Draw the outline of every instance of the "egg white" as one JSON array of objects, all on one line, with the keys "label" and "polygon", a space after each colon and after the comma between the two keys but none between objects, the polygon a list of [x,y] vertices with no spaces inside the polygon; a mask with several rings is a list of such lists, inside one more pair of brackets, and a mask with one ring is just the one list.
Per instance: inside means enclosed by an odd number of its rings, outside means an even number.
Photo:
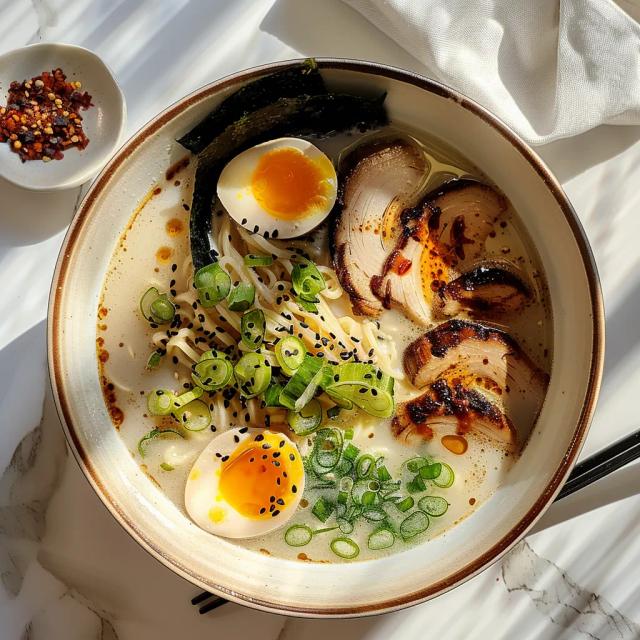
[{"label": "egg white", "polygon": [[[337,175],[330,160],[323,152],[310,142],[297,138],[279,138],[255,146],[238,155],[229,162],[220,175],[217,187],[218,198],[227,212],[236,222],[250,231],[265,236],[266,231],[271,238],[276,237],[282,239],[297,237],[311,231],[327,217],[334,205],[337,195]],[[253,195],[252,188],[252,177],[262,157],[269,152],[283,148],[294,148],[300,150],[308,159],[321,166],[328,173],[325,183],[328,189],[325,205],[296,219],[285,219],[274,216],[263,208]]]},{"label": "egg white", "polygon": [[[234,428],[214,437],[202,452],[194,464],[189,474],[185,490],[185,505],[190,518],[204,530],[227,538],[247,538],[263,535],[284,525],[294,514],[298,506],[304,490],[304,471],[296,484],[297,491],[284,507],[280,507],[280,513],[276,516],[261,520],[249,518],[239,512],[225,500],[219,491],[220,473],[225,456],[230,456],[244,442],[265,431],[261,429],[251,428]],[[276,436],[298,451],[296,445],[282,433]],[[213,509],[220,520],[216,522],[210,515]],[[289,461],[282,458],[283,469],[287,468]]]}]

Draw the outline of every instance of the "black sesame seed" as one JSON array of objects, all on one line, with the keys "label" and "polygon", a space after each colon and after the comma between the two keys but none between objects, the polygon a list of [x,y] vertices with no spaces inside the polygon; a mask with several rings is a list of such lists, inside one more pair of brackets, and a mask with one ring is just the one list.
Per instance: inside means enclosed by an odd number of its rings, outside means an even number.
[{"label": "black sesame seed", "polygon": [[266,512],[266,508],[265,507],[261,507],[259,512],[260,514],[264,514]]},{"label": "black sesame seed", "polygon": [[254,439],[254,440],[258,442],[264,440],[264,435],[262,434],[257,434]]},{"label": "black sesame seed", "polygon": [[289,454],[289,458],[291,461],[295,461],[295,454],[291,453]]},{"label": "black sesame seed", "polygon": [[236,434],[234,434],[234,440],[237,444],[240,440],[240,439],[238,435]]},{"label": "black sesame seed", "polygon": [[226,454],[225,456],[223,456],[221,460],[223,461],[221,462],[226,462],[229,458],[228,454],[227,456]]},{"label": "black sesame seed", "polygon": [[273,511],[272,516],[273,517],[277,516],[278,514],[279,516],[280,511],[277,509]]},{"label": "black sesame seed", "polygon": [[296,485],[292,485],[291,490],[291,492],[295,494],[296,492],[297,494],[297,489]]}]

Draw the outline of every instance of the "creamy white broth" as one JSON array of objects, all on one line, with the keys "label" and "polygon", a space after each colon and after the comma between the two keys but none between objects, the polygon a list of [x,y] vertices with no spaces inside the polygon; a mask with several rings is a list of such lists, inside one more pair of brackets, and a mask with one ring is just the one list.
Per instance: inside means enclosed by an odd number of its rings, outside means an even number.
[{"label": "creamy white broth", "polygon": [[[105,393],[116,398],[108,402],[127,448],[153,481],[187,516],[184,506],[184,488],[191,466],[204,447],[222,429],[189,433],[187,438],[156,439],[147,444],[144,458],[138,452],[138,441],[156,425],[170,426],[172,419],[147,416],[146,395],[152,388],[170,388],[179,391],[190,380],[188,368],[166,356],[158,370],[148,372],[144,366],[153,347],[151,338],[155,331],[139,316],[139,295],[151,285],[163,291],[185,292],[190,275],[188,231],[193,172],[192,164],[167,180],[160,181],[134,216],[114,253],[105,281],[101,305],[98,317],[98,354],[105,385],[113,385]],[[428,441],[412,440],[410,445],[399,441],[391,435],[390,420],[381,420],[357,411],[342,411],[336,420],[325,420],[326,425],[354,428],[354,443],[365,453],[384,456],[386,466],[394,478],[400,478],[402,462],[417,455],[426,455],[449,464],[455,470],[456,482],[446,490],[434,486],[426,493],[443,496],[450,505],[444,517],[431,518],[428,530],[406,543],[398,541],[387,551],[369,551],[366,540],[373,527],[361,518],[351,536],[360,546],[359,560],[377,557],[382,553],[393,553],[441,534],[479,507],[506,478],[515,456],[499,445],[480,436],[467,434],[468,449],[464,455],[456,455],[443,446],[439,436]],[[538,365],[548,371],[551,358],[550,320],[544,280],[536,257],[513,210],[508,210],[486,245],[488,256],[508,259],[525,271],[536,295],[536,304],[526,306],[524,312],[508,319],[504,326]],[[402,355],[406,346],[425,330],[408,320],[398,310],[385,311],[379,319],[381,331],[391,339],[396,354],[390,363],[396,375],[395,398],[398,403],[421,394],[403,379]],[[291,559],[322,561],[340,561],[327,544],[337,532],[317,535],[304,547],[292,548],[283,541],[285,527],[263,537],[233,541],[251,549]],[[481,172],[440,141],[421,139],[433,170],[426,183],[431,189],[449,177],[467,175],[488,182]],[[320,523],[311,513],[311,507],[321,491],[307,489],[304,496],[309,506],[300,508],[288,524],[305,524],[315,529],[331,525]],[[340,136],[326,141],[312,141],[335,159],[351,144],[358,143],[360,136]],[[330,266],[325,228],[313,235],[313,245],[306,249],[319,264]],[[230,426],[260,426],[239,411],[237,416],[225,415]],[[337,314],[351,315],[346,294],[332,304]],[[272,421],[272,429],[287,429],[283,419]],[[299,443],[303,454],[308,448],[305,439]],[[179,233],[168,232],[181,226]],[[162,465],[174,467],[169,472]]]}]

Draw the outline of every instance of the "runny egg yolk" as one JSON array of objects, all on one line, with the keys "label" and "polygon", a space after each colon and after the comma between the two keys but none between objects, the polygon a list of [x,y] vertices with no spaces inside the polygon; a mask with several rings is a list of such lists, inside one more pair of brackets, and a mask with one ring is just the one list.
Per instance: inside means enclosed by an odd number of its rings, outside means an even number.
[{"label": "runny egg yolk", "polygon": [[311,159],[301,151],[292,147],[285,147],[272,150],[262,155],[252,176],[251,187],[254,198],[265,211],[275,217],[290,220],[304,217],[325,204],[331,190],[328,180],[332,175],[333,167],[326,157]]},{"label": "runny egg yolk", "polygon": [[301,459],[297,450],[278,433],[264,432],[253,439],[243,442],[222,466],[219,482],[220,498],[245,517],[253,519],[266,519],[277,516],[280,512],[295,500],[296,495],[300,490],[303,471]]}]

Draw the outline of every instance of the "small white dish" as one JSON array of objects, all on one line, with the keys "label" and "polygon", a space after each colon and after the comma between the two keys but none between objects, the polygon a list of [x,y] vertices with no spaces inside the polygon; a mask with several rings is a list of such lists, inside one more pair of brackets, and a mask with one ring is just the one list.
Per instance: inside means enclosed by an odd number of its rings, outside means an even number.
[{"label": "small white dish", "polygon": [[7,180],[26,189],[44,191],[58,190],[76,187],[91,179],[102,167],[117,149],[123,136],[126,120],[125,98],[110,70],[96,54],[80,46],[57,43],[41,43],[23,47],[0,55],[0,105],[6,106],[9,87],[12,81],[22,81],[59,67],[63,70],[69,81],[82,81],[82,90],[91,94],[93,106],[88,111],[82,111],[84,129],[90,141],[84,150],[71,149],[65,152],[63,159],[45,163],[40,160],[22,162],[18,154],[11,150],[8,143],[0,144],[0,175]]}]

